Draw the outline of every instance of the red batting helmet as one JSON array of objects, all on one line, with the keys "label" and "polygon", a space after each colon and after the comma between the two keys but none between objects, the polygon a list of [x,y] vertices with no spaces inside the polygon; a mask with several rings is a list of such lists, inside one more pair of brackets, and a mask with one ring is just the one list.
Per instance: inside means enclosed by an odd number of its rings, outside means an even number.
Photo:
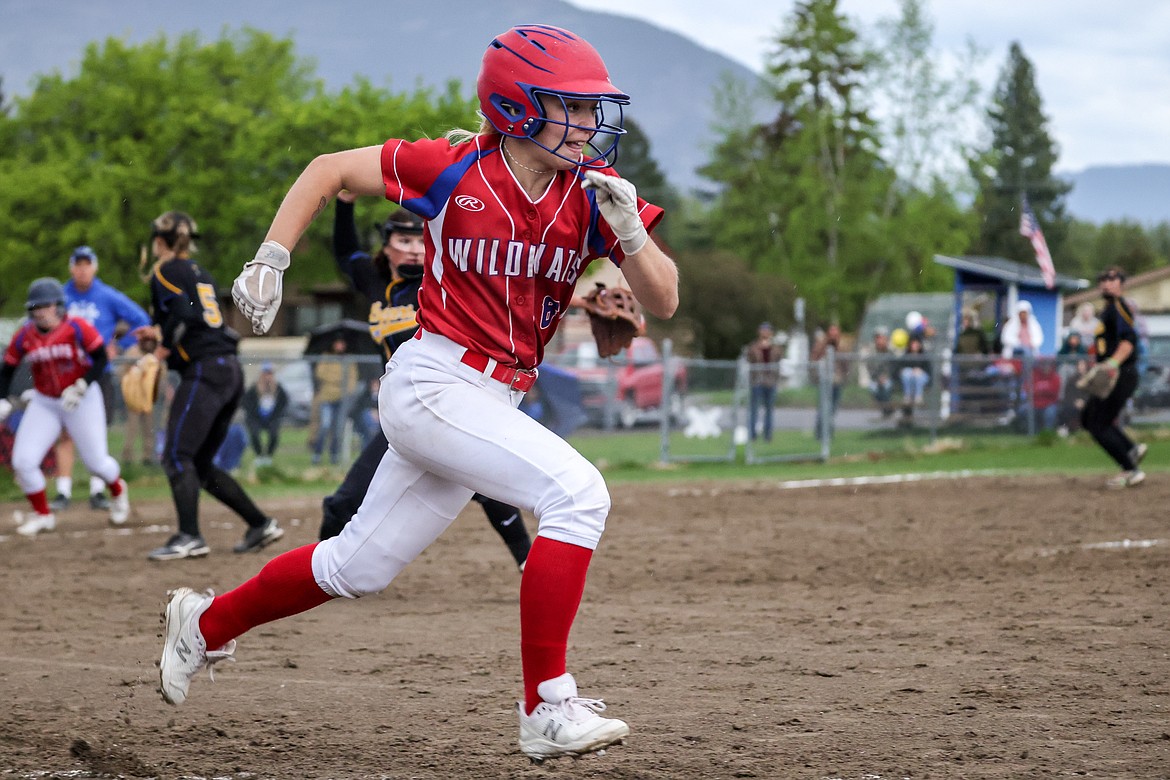
[{"label": "red batting helmet", "polygon": [[[541,104],[538,94],[559,100],[563,109],[566,98],[597,101],[596,126],[582,128],[594,132],[593,147],[597,154],[586,161],[558,154],[559,143],[554,147],[537,144],[563,159],[587,165],[605,159],[612,163],[619,137],[625,132],[622,126],[622,106],[629,104],[629,96],[617,89],[610,81],[607,69],[599,54],[588,42],[568,30],[546,25],[525,25],[515,27],[496,37],[489,45],[483,57],[476,85],[481,112],[496,131],[506,136],[532,139],[547,123],[563,127],[562,141],[572,126],[567,121],[568,110],[560,121],[549,118]],[[614,121],[607,119],[606,108],[617,111]],[[608,142],[599,146],[596,139],[602,135]]]}]

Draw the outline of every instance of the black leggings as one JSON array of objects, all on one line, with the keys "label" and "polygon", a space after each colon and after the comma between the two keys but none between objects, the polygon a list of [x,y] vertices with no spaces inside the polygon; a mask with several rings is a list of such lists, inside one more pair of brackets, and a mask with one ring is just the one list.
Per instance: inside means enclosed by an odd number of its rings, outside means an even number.
[{"label": "black leggings", "polygon": [[1093,396],[1089,396],[1082,411],[1081,420],[1083,426],[1123,471],[1135,470],[1137,464],[1133,462],[1131,453],[1135,446],[1119,425],[1120,414],[1126,403],[1136,390],[1139,380],[1139,374],[1135,367],[1121,368],[1116,386],[1109,396],[1103,399]]},{"label": "black leggings", "polygon": [[[356,513],[363,500],[378,466],[388,446],[385,436],[379,429],[351,466],[342,483],[333,494],[324,499],[322,505],[323,513],[319,536],[323,540],[337,536]],[[489,521],[506,545],[518,565],[523,564],[527,556],[531,542],[519,509],[476,493],[473,499],[482,505]]]}]

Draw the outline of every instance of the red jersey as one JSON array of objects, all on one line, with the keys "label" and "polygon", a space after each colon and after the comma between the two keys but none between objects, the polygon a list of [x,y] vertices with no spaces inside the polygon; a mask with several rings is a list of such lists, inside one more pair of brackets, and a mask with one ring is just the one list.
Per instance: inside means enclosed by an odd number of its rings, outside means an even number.
[{"label": "red jersey", "polygon": [[59,397],[64,389],[86,374],[93,363],[88,353],[103,345],[103,339],[94,326],[85,320],[66,316],[58,326],[47,333],[40,331],[33,322],[29,321],[15,334],[5,353],[4,360],[8,365],[17,366],[24,358],[29,361],[35,389],[47,396]]},{"label": "red jersey", "polygon": [[[453,146],[447,139],[410,142],[391,138],[382,146],[381,163],[387,198],[426,219],[424,277],[419,294],[418,321],[425,330],[435,332],[507,366],[533,368],[541,362],[545,348],[567,310],[576,283],[590,262],[608,255],[619,267],[625,256],[598,209],[594,192],[582,188],[582,168],[558,172],[542,197],[532,201],[504,162],[497,136],[479,135],[469,142]],[[638,207],[648,231],[663,217],[663,210],[639,198]]]}]

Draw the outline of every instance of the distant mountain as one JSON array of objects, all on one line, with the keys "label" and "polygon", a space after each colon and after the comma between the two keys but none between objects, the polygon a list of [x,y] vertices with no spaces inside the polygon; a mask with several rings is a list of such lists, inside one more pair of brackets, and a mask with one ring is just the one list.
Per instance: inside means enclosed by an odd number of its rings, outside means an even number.
[{"label": "distant mountain", "polygon": [[452,78],[461,81],[466,95],[472,95],[481,56],[492,36],[518,24],[538,22],[565,27],[585,37],[599,50],[609,66],[613,83],[633,97],[627,114],[638,122],[651,141],[651,152],[670,182],[686,192],[703,182],[694,169],[705,163],[718,121],[711,96],[725,74],[741,82],[754,82],[758,77],[747,68],[680,35],[633,18],[585,10],[559,0],[445,0],[440,3],[388,3],[383,0],[246,0],[200,0],[196,2],[160,3],[155,0],[120,0],[111,3],[88,0],[0,0],[0,74],[6,94],[28,94],[35,75],[59,71],[65,78],[75,75],[86,43],[116,36],[137,44],[163,33],[170,37],[196,30],[207,40],[217,39],[224,30],[248,26],[295,39],[298,55],[315,59],[318,74],[330,89],[348,85],[359,73],[378,85],[405,92],[421,85],[444,87]]},{"label": "distant mountain", "polygon": [[1138,165],[1094,166],[1077,173],[1063,175],[1065,179],[1072,182],[1074,187],[1067,199],[1067,207],[1070,214],[1080,219],[1098,224],[1108,221],[1130,220],[1149,225],[1170,221],[1170,164],[1142,164]]}]

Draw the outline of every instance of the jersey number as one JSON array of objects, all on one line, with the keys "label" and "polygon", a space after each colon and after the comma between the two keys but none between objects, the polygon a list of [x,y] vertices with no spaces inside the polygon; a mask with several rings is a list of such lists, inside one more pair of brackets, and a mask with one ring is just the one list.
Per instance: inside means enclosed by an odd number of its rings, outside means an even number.
[{"label": "jersey number", "polygon": [[214,286],[207,283],[197,283],[196,287],[203,311],[203,317],[204,321],[209,327],[217,328],[223,325],[223,317],[217,300]]}]

